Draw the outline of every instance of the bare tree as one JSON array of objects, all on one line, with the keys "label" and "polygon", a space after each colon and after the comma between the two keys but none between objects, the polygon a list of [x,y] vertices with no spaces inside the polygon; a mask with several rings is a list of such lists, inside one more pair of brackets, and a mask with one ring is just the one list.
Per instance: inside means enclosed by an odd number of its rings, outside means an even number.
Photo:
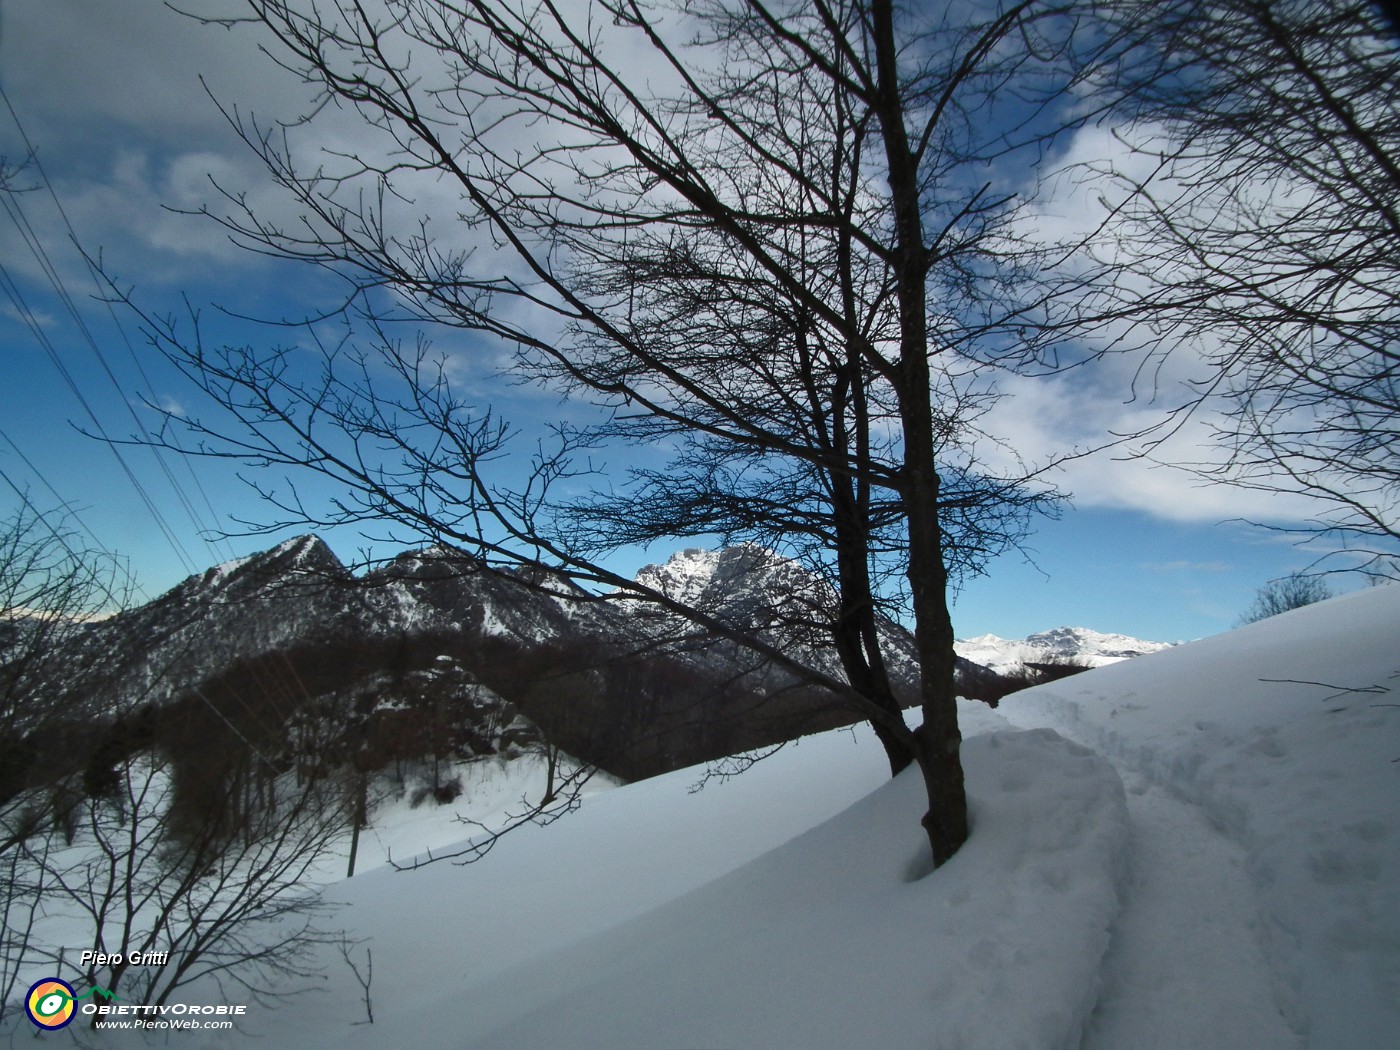
[{"label": "bare tree", "polygon": [[113,611],[125,602],[129,585],[122,566],[111,556],[85,546],[62,514],[41,512],[20,491],[21,507],[0,525],[0,1020],[4,1015],[31,949],[35,924],[42,913],[40,887],[26,858],[27,849],[46,850],[55,842],[74,837],[81,794],[64,781],[74,770],[64,763],[65,741],[81,728],[88,710],[79,701],[101,684],[104,668],[67,659],[64,648],[92,617]]},{"label": "bare tree", "polygon": [[1253,602],[1238,620],[1237,625],[1249,624],[1332,597],[1332,593],[1325,581],[1318,577],[1296,572],[1272,581],[1260,588]]},{"label": "bare tree", "polygon": [[[184,797],[169,726],[162,740],[162,714],[119,676],[117,654],[92,645],[91,620],[126,605],[125,572],[113,556],[84,548],[58,515],[45,515],[28,503],[0,529],[0,913],[0,1020],[36,969],[157,1006],[193,980],[211,979],[227,990],[272,1000],[293,990],[287,979],[306,974],[305,953],[324,935],[315,922],[322,909],[316,882],[341,845],[347,801],[341,780],[327,769],[318,777],[298,776],[290,753],[260,751],[217,713],[230,738],[221,742],[221,767],[237,771],[219,790]],[[82,960],[72,937],[85,929],[85,946],[118,960],[104,965]],[[163,965],[142,965],[141,957],[160,958]]]},{"label": "bare tree", "polygon": [[[295,979],[309,977],[308,954],[314,944],[333,940],[316,922],[323,911],[317,881],[331,876],[344,828],[345,792],[325,783],[292,784],[292,774],[267,771],[267,777],[281,788],[281,796],[252,812],[240,812],[234,827],[223,813],[208,813],[203,821],[178,823],[170,818],[176,789],[169,765],[156,750],[132,750],[112,766],[109,788],[101,795],[78,794],[76,832],[69,844],[36,834],[21,840],[17,866],[25,885],[43,897],[44,915],[31,930],[22,962],[31,970],[39,963],[66,970],[65,977],[153,1006],[165,1003],[177,990],[199,980],[211,980],[227,995],[273,1002],[301,990]],[[87,930],[87,945],[104,957],[100,962],[76,954],[71,943],[75,922]]]},{"label": "bare tree", "polygon": [[[1035,159],[1089,110],[1072,96],[1085,37],[1073,6],[1030,2],[925,13],[880,0],[774,6],[757,1],[653,7],[628,0],[580,5],[390,0],[378,6],[248,1],[247,13],[277,60],[320,93],[313,111],[275,128],[226,112],[299,208],[295,226],[256,213],[233,191],[219,217],[236,240],[256,250],[324,265],[347,280],[347,312],[366,322],[374,342],[331,342],[313,375],[288,351],[204,347],[198,330],[147,317],[150,335],[231,415],[187,421],[200,452],[322,472],[347,493],[328,508],[308,508],[292,487],[264,491],[291,521],[322,523],[391,519],[419,535],[465,547],[492,563],[540,565],[656,603],[840,695],[881,730],[895,767],[912,758],[927,785],[926,827],[935,863],[948,859],[967,837],[948,597],[950,569],[1017,535],[1019,511],[1036,501],[1016,471],[994,480],[967,454],[989,364],[1054,364],[1055,302],[1022,276],[1045,262],[1017,239],[1007,217]],[[576,496],[588,452],[617,437],[646,441],[680,436],[693,469],[674,490],[669,519],[693,506],[711,529],[817,553],[838,597],[828,623],[845,675],[808,666],[755,635],[600,565],[599,550],[666,529],[665,516],[634,529],[603,513],[582,529],[578,513],[607,503]],[[504,341],[525,373],[564,383],[611,414],[602,429],[559,427],[526,465],[502,462],[511,432],[489,412],[472,411],[422,342],[404,347],[390,330],[400,320],[435,323]],[[922,725],[911,730],[890,695],[874,619],[891,600],[915,627]],[[316,127],[350,111],[374,141],[340,153],[317,144]],[[638,476],[628,507],[644,506],[666,481],[664,472]],[[447,187],[453,198],[445,213],[416,202]]]},{"label": "bare tree", "polygon": [[1116,224],[1115,259],[1129,262],[1130,274],[1119,287],[1122,306],[1154,329],[1165,348],[1187,344],[1204,359],[1195,393],[1185,409],[1224,410],[1214,434],[1224,458],[1199,468],[1206,477],[1268,492],[1308,494],[1323,508],[1305,531],[1356,548],[1371,571],[1391,572],[1400,530],[1400,164],[1400,45],[1379,7],[1366,0],[1341,2],[1237,0],[1201,5],[1125,0],[1109,5],[1136,46],[1113,87],[1120,95],[1120,140],[1130,155],[1108,171],[1129,193]]},{"label": "bare tree", "polygon": [[102,668],[67,660],[65,647],[91,619],[117,611],[129,600],[130,583],[120,562],[111,555],[85,545],[61,514],[40,512],[26,498],[18,511],[0,525],[0,755],[4,756],[0,798],[13,792],[30,772],[33,756],[29,750],[42,736],[46,727],[62,719],[65,698],[92,692]]},{"label": "bare tree", "polygon": [[[871,233],[890,226],[884,199],[866,197],[879,120],[845,83],[808,75],[804,52],[774,45],[771,25],[749,12],[714,10],[704,23],[708,38],[723,46],[725,60],[706,76],[704,105],[724,111],[741,138],[709,153],[707,178],[727,184],[751,214],[787,217],[793,226],[764,231],[770,254],[783,260],[780,275],[733,250],[727,234],[712,227],[641,226],[619,242],[593,240],[577,247],[576,285],[613,309],[613,323],[633,343],[724,402],[724,413],[683,390],[671,391],[681,415],[617,413],[596,434],[681,450],[662,468],[633,469],[629,482],[574,505],[581,536],[589,536],[598,553],[666,537],[719,534],[727,543],[749,542],[793,556],[828,585],[802,594],[775,594],[765,619],[783,619],[787,635],[815,632],[838,657],[842,675],[861,695],[896,719],[901,709],[880,625],[907,596],[908,544],[905,497],[890,480],[899,472],[905,449],[898,386],[888,381],[900,324],[888,256],[873,248]],[[967,214],[954,255],[985,260],[989,268],[974,291],[945,290],[939,336],[942,344],[931,406],[943,559],[951,577],[976,569],[1022,537],[1029,510],[1052,501],[1050,490],[1029,488],[1025,474],[989,478],[980,464],[976,417],[993,397],[980,382],[976,343],[1025,302],[1010,287],[1029,261],[1001,230],[1007,209]],[[538,370],[567,388],[610,389],[636,366],[611,336],[583,327],[567,368],[547,358]],[[871,719],[896,773],[916,757],[894,729]],[[771,440],[735,440],[728,423],[738,413]],[[751,141],[783,160],[781,178],[748,155]],[[757,84],[781,101],[777,129],[771,105],[753,103]],[[983,307],[995,298],[1002,316],[989,319]],[[679,110],[701,122],[698,100]],[[931,268],[938,273],[957,264],[950,258]],[[922,190],[933,212],[936,189]]]}]

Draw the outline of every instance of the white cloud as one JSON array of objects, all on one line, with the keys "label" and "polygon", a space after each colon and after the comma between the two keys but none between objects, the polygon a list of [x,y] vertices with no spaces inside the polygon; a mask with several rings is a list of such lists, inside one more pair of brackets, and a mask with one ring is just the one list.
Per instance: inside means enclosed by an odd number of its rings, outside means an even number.
[{"label": "white cloud", "polygon": [[[1166,393],[1159,399],[1132,399],[1130,361],[1114,357],[1052,378],[1010,377],[1003,384],[1004,396],[980,422],[1028,464],[1063,463],[1046,478],[1071,493],[1078,506],[1138,510],[1168,521],[1207,522],[1238,518],[1274,523],[1301,522],[1318,508],[1306,498],[1256,492],[1202,479],[1198,471],[1222,464],[1222,454],[1210,440],[1212,414],[1200,409],[1155,445],[1141,437],[1110,445],[1114,435],[1148,434],[1170,422]],[[1011,470],[1009,454],[993,449],[985,454],[992,465]]]},{"label": "white cloud", "polygon": [[[1213,439],[1223,406],[1208,401],[1183,414],[1212,378],[1221,347],[1210,332],[1196,333],[1190,340],[1153,331],[1154,316],[1147,312],[1117,317],[1084,336],[1074,353],[1103,355],[1087,364],[1050,377],[1005,376],[999,384],[1004,396],[982,423],[1027,462],[1042,464],[1066,459],[1050,479],[1071,493],[1079,506],[1131,509],[1176,522],[1210,522],[1233,518],[1285,525],[1303,523],[1327,508],[1303,496],[1250,490],[1208,478],[1211,473],[1225,474],[1226,454]],[[1157,126],[1118,127],[1091,125],[1074,134],[1058,163],[1058,174],[1043,182],[1025,186],[1028,201],[1016,225],[1017,234],[1044,244],[1083,244],[1088,248],[1069,261],[1066,271],[1083,276],[1125,260],[1128,252],[1152,250],[1108,231],[1105,221],[1134,185],[1151,179],[1158,192],[1169,194],[1185,184],[1168,181],[1158,169],[1165,132]],[[1120,304],[1171,276],[1145,267],[1137,272],[1112,269]],[[1204,192],[1193,189],[1191,200],[1202,208],[1211,204]],[[1080,458],[1078,454],[1110,443],[1117,434],[1122,442]]]},{"label": "white cloud", "polygon": [[188,414],[183,404],[176,398],[168,394],[158,396],[155,401],[156,406],[162,414],[183,418]]},{"label": "white cloud", "polygon": [[49,328],[57,324],[56,316],[44,310],[31,308],[27,313],[22,312],[13,302],[6,301],[0,308],[0,316],[4,316],[25,325],[35,324],[40,328]]}]

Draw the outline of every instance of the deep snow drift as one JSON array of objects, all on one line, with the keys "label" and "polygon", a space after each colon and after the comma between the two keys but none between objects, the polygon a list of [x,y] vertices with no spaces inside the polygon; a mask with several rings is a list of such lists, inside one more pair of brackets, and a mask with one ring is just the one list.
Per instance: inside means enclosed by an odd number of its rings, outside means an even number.
[{"label": "deep snow drift", "polygon": [[[975,703],[962,709],[974,837],[945,868],[928,873],[917,778],[886,779],[883,757],[868,732],[833,732],[792,745],[740,777],[690,793],[701,771],[685,771],[598,794],[557,825],[513,833],[478,865],[369,871],[330,889],[346,905],[333,919],[372,952],[374,1025],[366,1024],[361,990],[337,952],[327,950],[323,991],[294,997],[279,1009],[251,1008],[245,1031],[270,1047],[898,1047],[1141,1050],[1149,1048],[1391,1048],[1400,1020],[1400,585],[1367,591],[1012,696],[995,712]],[[246,1037],[180,1032],[180,1045],[232,1045]]]}]

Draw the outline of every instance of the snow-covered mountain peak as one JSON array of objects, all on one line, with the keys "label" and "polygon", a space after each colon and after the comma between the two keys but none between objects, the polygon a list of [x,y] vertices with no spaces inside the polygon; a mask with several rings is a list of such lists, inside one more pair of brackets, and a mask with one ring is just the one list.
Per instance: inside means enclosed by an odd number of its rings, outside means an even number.
[{"label": "snow-covered mountain peak", "polygon": [[1028,636],[1025,640],[1027,644],[1053,652],[1073,656],[1122,659],[1162,650],[1175,644],[1144,640],[1117,633],[1104,633],[1087,628],[1063,626]]},{"label": "snow-covered mountain peak", "polygon": [[637,582],[687,604],[701,605],[706,594],[718,586],[731,588],[768,563],[781,561],[776,554],[755,545],[743,544],[716,550],[697,548],[687,548],[672,554],[665,563],[645,565],[636,575]]},{"label": "snow-covered mountain peak", "polygon": [[817,601],[824,588],[820,581],[797,563],[759,545],[744,543],[715,550],[689,548],[676,552],[664,564],[644,566],[636,575],[637,582],[684,603],[701,608],[716,609],[753,601],[765,596],[771,601],[783,601],[799,595],[810,601]]},{"label": "snow-covered mountain peak", "polygon": [[[284,714],[374,696],[408,704],[407,684],[423,681],[453,692],[439,658],[446,656],[533,721],[552,743],[625,779],[636,779],[710,758],[765,747],[814,728],[845,724],[856,716],[820,689],[803,687],[789,670],[652,603],[587,593],[548,569],[490,568],[466,551],[440,547],[407,552],[364,573],[343,566],[320,540],[305,537],[190,578],[156,600],[84,629],[74,643],[72,665],[102,664],[108,673],[90,704],[104,711],[114,695],[131,704],[179,707],[194,697],[215,697],[243,713],[269,696],[267,682],[275,683]],[[842,673],[824,628],[830,594],[820,578],[758,547],[740,547],[719,551],[687,551],[649,573],[683,596],[693,595],[711,617],[791,653],[833,677]],[[882,624],[888,666],[902,696],[917,688],[911,641],[896,624]]]},{"label": "snow-covered mountain peak", "polygon": [[990,633],[957,641],[954,646],[959,655],[1001,673],[1011,670],[1019,664],[1065,660],[1081,661],[1092,666],[1100,666],[1165,649],[1174,644],[1140,639],[1121,634],[1100,632],[1088,628],[1063,626],[1029,635],[1023,639],[1005,639]]},{"label": "snow-covered mountain peak", "polygon": [[300,574],[344,574],[344,566],[323,540],[313,535],[307,534],[287,540],[268,550],[226,562],[186,581],[191,589],[218,590],[236,582],[262,583],[275,578],[284,578]]}]

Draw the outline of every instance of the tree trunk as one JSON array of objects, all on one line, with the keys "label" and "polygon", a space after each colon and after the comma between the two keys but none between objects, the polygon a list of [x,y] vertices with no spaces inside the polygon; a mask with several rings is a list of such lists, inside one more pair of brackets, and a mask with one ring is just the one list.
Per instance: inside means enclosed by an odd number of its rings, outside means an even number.
[{"label": "tree trunk", "polygon": [[368,797],[368,774],[362,771],[356,779],[355,796],[352,806],[352,837],[347,868],[347,878],[353,877],[355,871],[361,828],[367,823]]},{"label": "tree trunk", "polygon": [[[894,717],[902,719],[902,711],[891,687],[886,669],[879,657],[878,640],[874,643],[873,652],[867,652],[866,639],[875,636],[873,602],[865,549],[849,526],[843,527],[838,510],[837,534],[838,538],[837,553],[840,610],[833,631],[834,645],[849,684],[866,699]],[[886,753],[893,777],[906,768],[915,760],[914,750],[893,730],[874,718],[869,722]]]},{"label": "tree trunk", "polygon": [[887,165],[895,223],[896,255],[893,261],[900,318],[900,353],[897,381],[905,459],[902,492],[909,536],[908,568],[921,677],[922,724],[916,732],[915,758],[923,775],[929,807],[923,819],[936,867],[952,857],[968,837],[968,823],[954,685],[954,636],[947,604],[947,577],[938,507],[940,480],[936,466],[927,322],[927,274],[931,258],[924,244],[917,160],[910,148],[901,93],[891,0],[873,0],[871,9],[878,81],[876,106]]},{"label": "tree trunk", "polygon": [[[916,643],[920,661],[922,724],[916,731],[916,759],[924,777],[929,808],[922,821],[929,838],[935,866],[942,864],[960,848],[968,836],[967,809],[955,694],[953,632],[946,599],[947,579],[937,507],[938,477],[932,466],[931,424],[919,443],[917,419],[906,421],[907,468],[910,475],[907,494],[910,547],[908,575],[913,599]],[[927,390],[927,362],[923,390]],[[917,469],[916,462],[928,461]]]}]

